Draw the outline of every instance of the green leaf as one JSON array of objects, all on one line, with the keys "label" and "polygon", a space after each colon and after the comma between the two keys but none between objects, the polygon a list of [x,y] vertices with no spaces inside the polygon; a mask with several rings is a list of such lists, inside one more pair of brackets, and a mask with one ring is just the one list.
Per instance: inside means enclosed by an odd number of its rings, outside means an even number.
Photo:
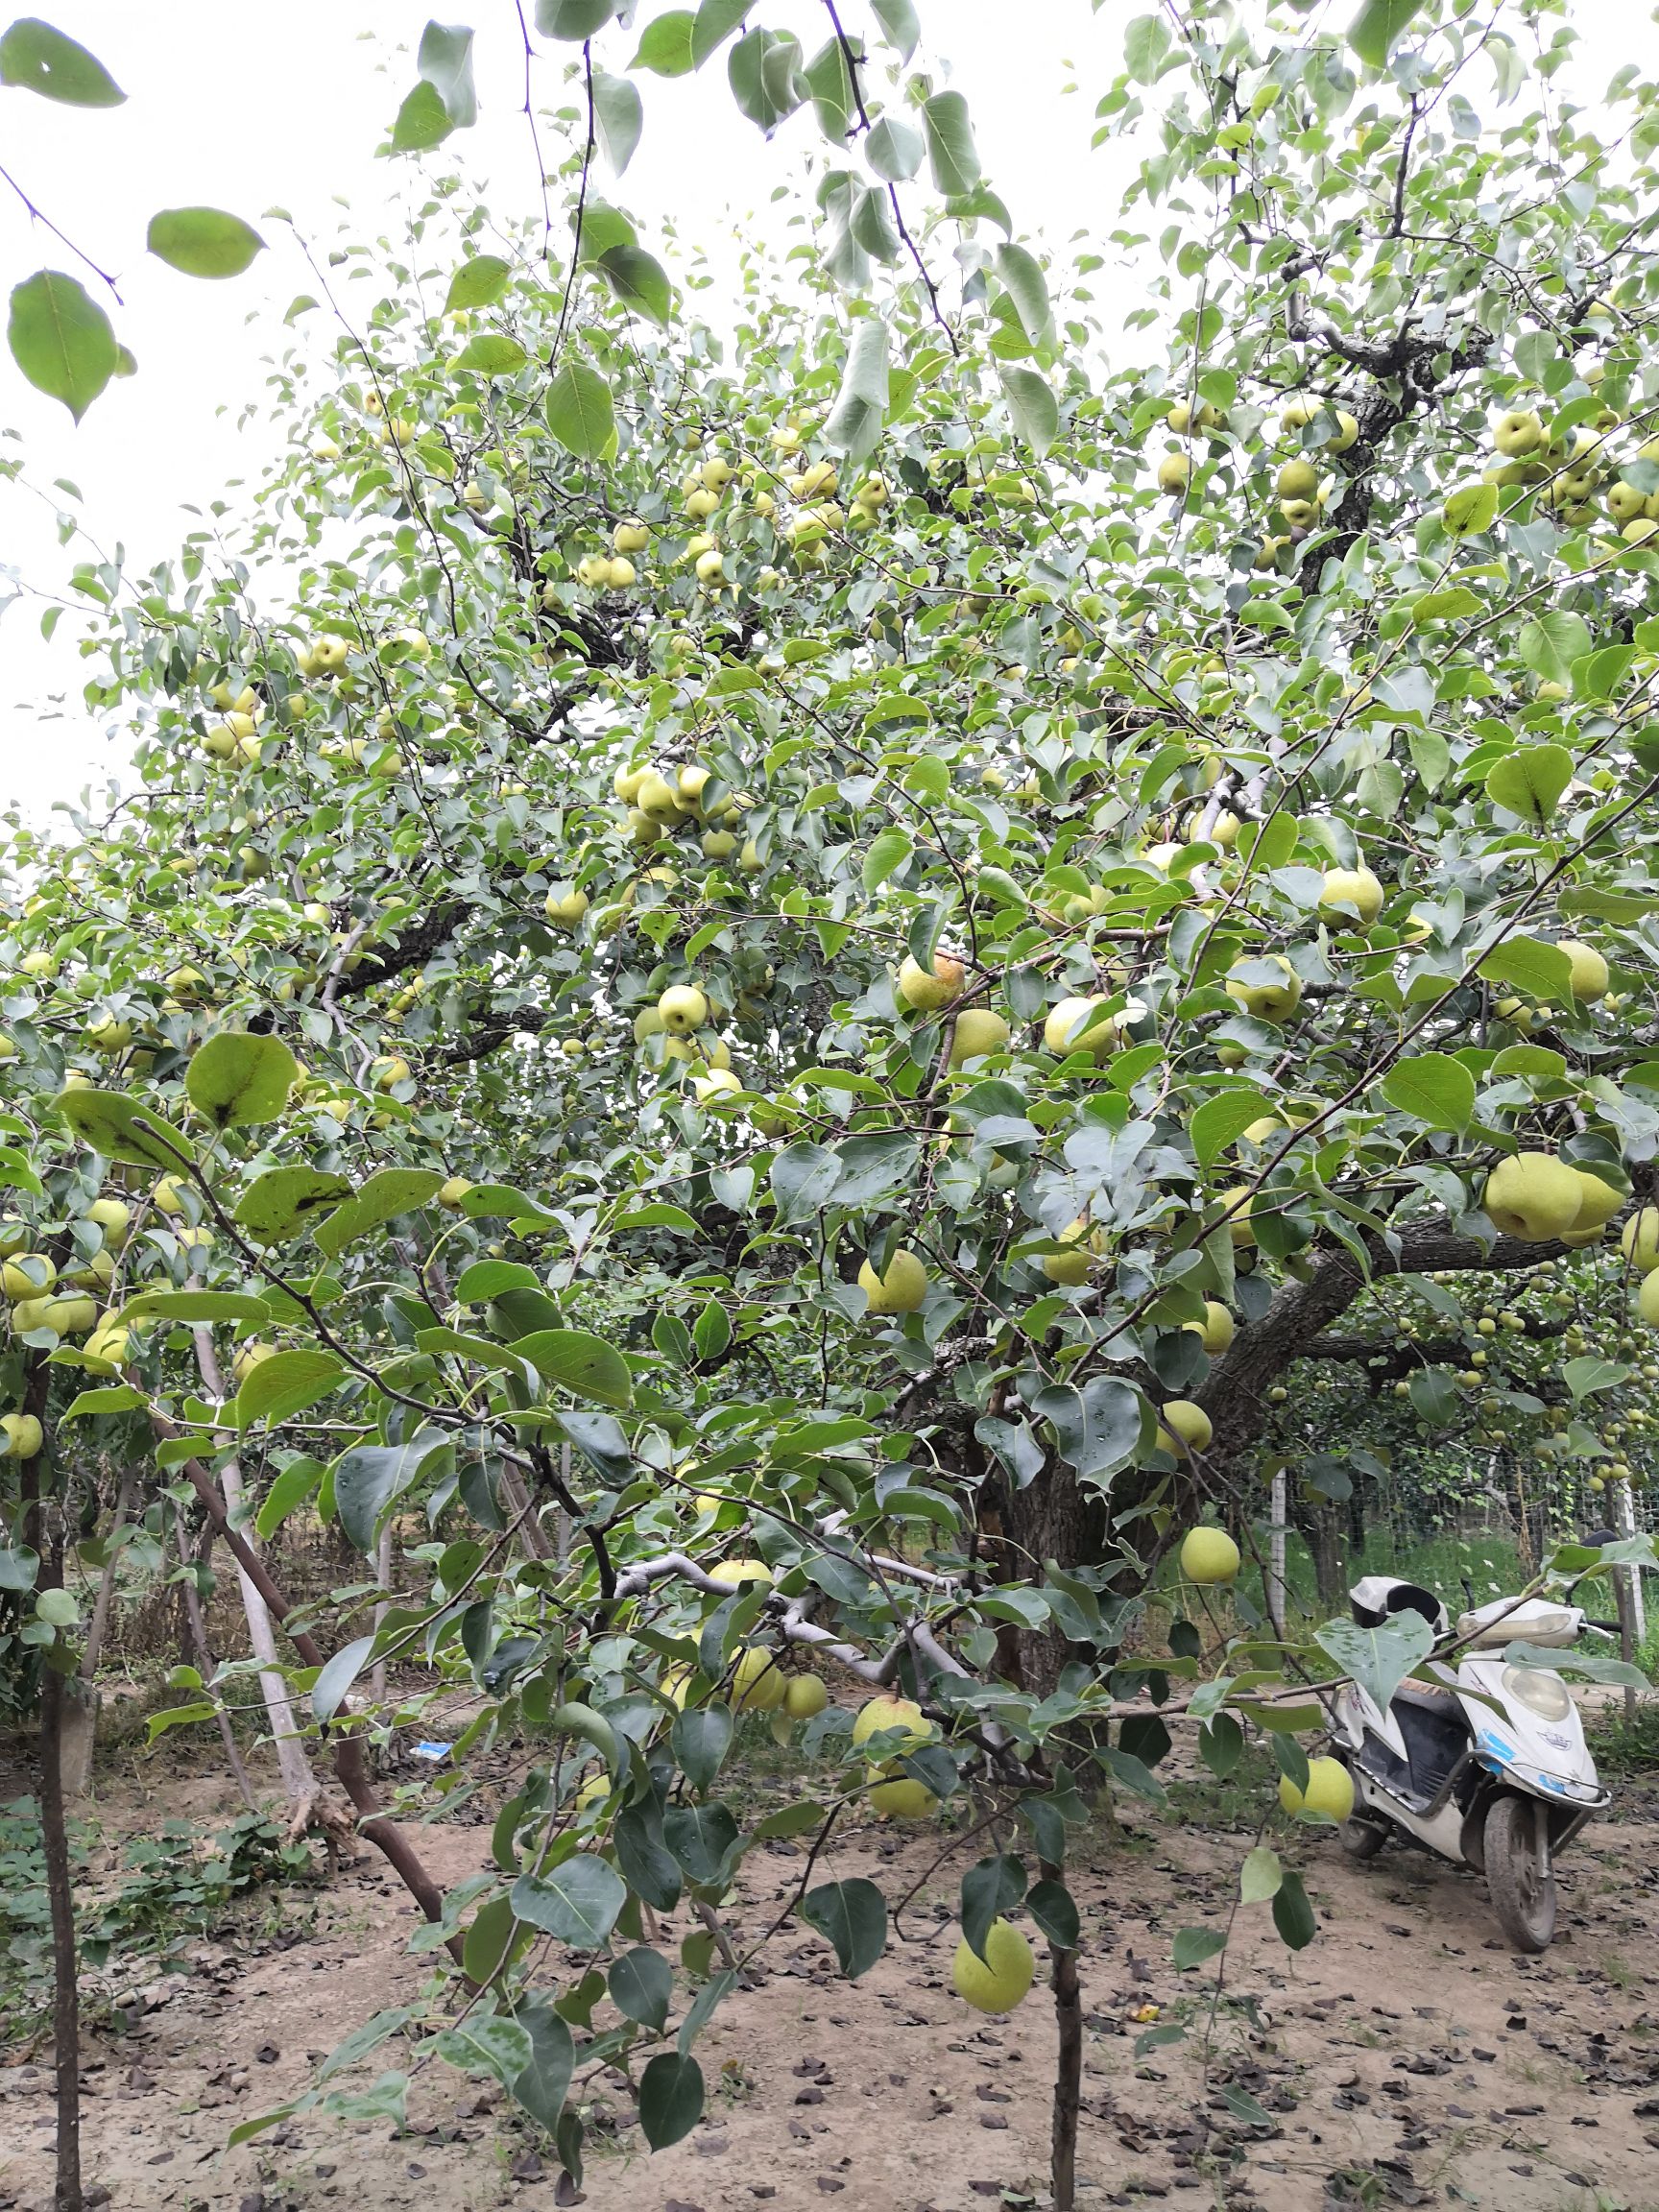
[{"label": "green leaf", "polygon": [[883,180],[894,183],[906,181],[915,176],[921,165],[926,151],[923,135],[895,114],[887,113],[878,119],[865,141],[865,154],[873,172]]},{"label": "green leaf", "polygon": [[242,219],[222,209],[200,206],[158,211],[150,222],[147,234],[147,250],[180,272],[199,278],[221,279],[243,274],[266,242]]},{"label": "green leaf", "polygon": [[60,1425],[87,1416],[96,1416],[130,1410],[147,1402],[143,1392],[126,1383],[84,1390],[77,1396],[60,1417]]},{"label": "green leaf", "polygon": [[245,1431],[260,1421],[278,1423],[322,1399],[343,1380],[347,1372],[344,1363],[331,1353],[307,1349],[277,1352],[251,1369],[228,1412],[236,1429]]},{"label": "green leaf", "polygon": [[1027,1890],[1024,1864],[1016,1855],[1000,1853],[982,1858],[961,1877],[960,1918],[965,1937],[974,1953],[984,1962],[986,1942],[994,1922],[1021,1904]]},{"label": "green leaf", "polygon": [[822,1825],[829,1809],[821,1802],[805,1800],[785,1805],[758,1821],[753,1832],[756,1840],[797,1837]]},{"label": "green leaf", "polygon": [[1500,493],[1496,485],[1481,483],[1465,486],[1453,491],[1447,497],[1442,507],[1442,520],[1449,533],[1457,537],[1479,534],[1487,530],[1496,517]]},{"label": "green leaf", "polygon": [[265,1300],[252,1294],[199,1290],[159,1289],[139,1292],[122,1306],[123,1320],[134,1320],[152,1315],[185,1324],[261,1324],[271,1320],[271,1308]]},{"label": "green leaf", "polygon": [[0,1546],[0,1592],[24,1593],[33,1588],[39,1570],[38,1553],[27,1546]]},{"label": "green leaf", "polygon": [[575,1395],[616,1407],[627,1407],[633,1400],[633,1377],[625,1358],[605,1340],[583,1331],[553,1329],[535,1332],[513,1341],[515,1356],[532,1364],[546,1382]]},{"label": "green leaf", "polygon": [[1175,1935],[1172,1946],[1173,1963],[1178,1971],[1190,1971],[1205,1963],[1226,1948],[1227,1935],[1221,1930],[1191,1926],[1179,1929]]},{"label": "green leaf", "polygon": [[233,1219],[258,1243],[272,1244],[298,1235],[318,1215],[331,1212],[352,1192],[349,1180],[344,1175],[305,1166],[270,1168],[254,1178],[233,1209]]},{"label": "green leaf", "polygon": [[1388,1103],[1427,1128],[1459,1132],[1467,1128],[1474,1112],[1476,1090],[1474,1077],[1461,1062],[1446,1054],[1427,1053],[1398,1062],[1383,1077],[1379,1088]]},{"label": "green leaf", "polygon": [[[366,1556],[373,1552],[381,1522],[393,1503],[417,1481],[431,1461],[449,1450],[443,1432],[425,1426],[404,1442],[392,1445],[358,1445],[348,1450],[333,1464],[332,1482],[337,1517],[348,1539]],[[276,1362],[267,1360],[254,1374]]]},{"label": "green leaf", "polygon": [[559,443],[579,459],[598,462],[611,452],[615,435],[613,405],[610,387],[596,370],[584,361],[569,358],[561,367],[550,383],[545,407],[548,427]]},{"label": "green leaf", "polygon": [[1408,1396],[1414,1411],[1427,1426],[1436,1430],[1445,1430],[1458,1417],[1461,1403],[1456,1386],[1450,1375],[1437,1368],[1425,1368],[1413,1372],[1408,1381]]},{"label": "green leaf", "polygon": [[524,347],[515,338],[501,332],[481,332],[473,336],[455,359],[454,367],[491,377],[515,374],[527,364],[529,356]]},{"label": "green leaf", "polygon": [[739,1839],[735,1820],[728,1805],[717,1801],[672,1807],[663,1816],[662,1833],[668,1848],[692,1885],[702,1887],[721,1882]]},{"label": "green leaf", "polygon": [[1479,961],[1478,973],[1489,981],[1509,983],[1538,1001],[1556,1000],[1565,1003],[1571,999],[1571,958],[1556,946],[1526,937],[1511,937]]},{"label": "green leaf", "polygon": [[855,1877],[821,1886],[806,1894],[799,1908],[803,1918],[833,1946],[842,1973],[854,1981],[880,1958],[886,1946],[887,1915],[884,1900],[876,1886],[866,1879]]},{"label": "green leaf", "polygon": [[517,1288],[540,1290],[540,1280],[533,1270],[521,1263],[497,1260],[483,1260],[472,1263],[464,1270],[455,1286],[456,1303],[466,1307],[490,1304],[504,1292]]},{"label": "green leaf", "polygon": [[141,1100],[124,1094],[94,1090],[78,1090],[61,1093],[53,1104],[74,1135],[107,1159],[174,1172],[192,1164],[195,1155],[189,1142]]},{"label": "green leaf", "polygon": [[262,1539],[268,1540],[288,1517],[317,1492],[325,1472],[321,1463],[306,1456],[296,1461],[276,1474],[255,1516],[255,1530]]},{"label": "green leaf", "polygon": [[645,27],[630,67],[634,69],[644,68],[669,79],[692,73],[698,62],[694,44],[696,17],[691,9],[676,9],[663,12]]},{"label": "green leaf", "polygon": [[670,1732],[670,1748],[690,1788],[697,1792],[707,1791],[712,1785],[732,1744],[735,1726],[731,1710],[721,1703],[684,1711],[677,1716]]},{"label": "green leaf", "polygon": [[1048,1879],[1040,1882],[1031,1889],[1025,1901],[1027,1911],[1047,1940],[1056,1948],[1075,1950],[1080,1941],[1080,1921],[1077,1908],[1068,1888],[1060,1881]]},{"label": "green leaf", "polygon": [[802,51],[799,41],[791,36],[756,27],[735,43],[729,58],[728,80],[739,111],[768,134],[802,104],[808,91],[800,70]]},{"label": "green leaf", "polygon": [[697,9],[693,36],[693,52],[695,66],[700,68],[753,9],[754,0],[701,0]]},{"label": "green leaf", "polygon": [[1573,662],[1590,653],[1593,641],[1589,627],[1582,617],[1563,610],[1552,610],[1523,624],[1518,640],[1520,656],[1525,665],[1543,681],[1570,684]]},{"label": "green leaf", "polygon": [[27,381],[67,406],[77,423],[117,370],[119,349],[109,319],[76,279],[60,272],[41,271],[19,283],[11,294],[8,340],[15,363]]},{"label": "green leaf", "polygon": [[614,245],[599,256],[597,263],[619,301],[666,329],[671,317],[671,290],[667,273],[654,256],[637,245]]},{"label": "green leaf", "polygon": [[[507,1898],[498,1894],[481,1907],[468,1930],[463,1946],[463,1969],[469,1981],[481,1989],[497,1976],[514,1945],[519,1928]],[[509,2081],[524,2069],[520,2065]],[[528,2048],[524,2061],[528,2064]]]},{"label": "green leaf", "polygon": [[705,2088],[700,2065],[690,2055],[677,2052],[659,2053],[645,2067],[639,2080],[638,2106],[640,2128],[652,2152],[663,2149],[683,2139],[696,2125],[704,2109]]},{"label": "green leaf", "polygon": [[374,1172],[353,1196],[335,1209],[314,1231],[314,1239],[320,1250],[333,1259],[358,1238],[388,1221],[430,1203],[445,1179],[434,1170],[388,1167]]},{"label": "green leaf", "polygon": [[618,12],[619,0],[536,0],[535,20],[537,30],[543,36],[570,42],[585,42],[607,25]]},{"label": "green leaf", "polygon": [[840,1175],[840,1161],[835,1153],[814,1143],[802,1142],[790,1144],[774,1157],[770,1170],[770,1184],[776,1206],[776,1221],[781,1228],[815,1216],[829,1198]]},{"label": "green leaf", "polygon": [[1315,1631],[1314,1642],[1384,1713],[1398,1686],[1433,1647],[1433,1632],[1427,1621],[1414,1611],[1394,1616],[1383,1627],[1369,1628],[1350,1620],[1335,1619]]},{"label": "green leaf", "polygon": [[455,127],[441,95],[434,85],[422,80],[408,93],[400,106],[392,130],[392,146],[396,152],[414,153],[428,151],[444,141]]},{"label": "green leaf", "polygon": [[872,893],[908,858],[913,849],[913,842],[908,832],[898,825],[888,824],[874,839],[863,860],[861,872],[865,891]]},{"label": "green leaf", "polygon": [[1251,1087],[1227,1088],[1206,1100],[1193,1111],[1188,1129],[1197,1163],[1206,1167],[1250,1125],[1273,1112],[1273,1101],[1263,1093]]},{"label": "green leaf", "polygon": [[607,1983],[612,2001],[624,2017],[659,2032],[664,2028],[673,1997],[673,1972],[660,1953],[647,1947],[636,1947],[612,1963]]},{"label": "green leaf", "polygon": [[1561,1371],[1562,1377],[1575,1404],[1590,1395],[1618,1386],[1630,1380],[1633,1372],[1631,1368],[1590,1356],[1568,1359]]},{"label": "green leaf", "polygon": [[477,119],[477,105],[472,65],[473,32],[469,27],[427,21],[418,49],[417,63],[421,78],[436,91],[452,125],[458,128],[471,127]]},{"label": "green leaf", "polygon": [[517,1226],[526,1223],[547,1228],[555,1227],[555,1217],[543,1211],[541,1202],[507,1185],[491,1183],[474,1185],[461,1199],[460,1210],[470,1218],[493,1215],[507,1218]]},{"label": "green leaf", "polygon": [[1150,84],[1155,81],[1162,63],[1169,52],[1173,37],[1167,25],[1160,16],[1148,14],[1134,18],[1126,27],[1124,44],[1125,66],[1128,73],[1138,84]]},{"label": "green leaf", "polygon": [[603,1859],[586,1852],[573,1855],[541,1875],[523,1873],[514,1885],[510,1899],[517,1917],[573,1949],[593,1950],[604,1944],[627,1899],[625,1884]]},{"label": "green leaf", "polygon": [[1005,364],[998,373],[1017,436],[1039,454],[1046,454],[1059,434],[1060,420],[1058,404],[1046,381],[1035,370]]},{"label": "green leaf", "polygon": [[540,2003],[525,2007],[518,2017],[532,2038],[533,2054],[530,2063],[513,2081],[513,2094],[525,2110],[550,2134],[558,2129],[574,2065],[574,2043],[568,2025],[550,2007]]},{"label": "green leaf", "polygon": [[969,195],[980,179],[981,170],[970,122],[967,102],[959,92],[948,91],[935,94],[923,105],[922,114],[927,153],[935,188],[948,199]]},{"label": "green leaf", "polygon": [[331,1720],[342,1705],[352,1684],[368,1660],[375,1640],[372,1633],[355,1640],[332,1656],[322,1669],[311,1691],[310,1701],[314,1717],[321,1724]]},{"label": "green leaf", "polygon": [[86,49],[39,18],[21,18],[12,24],[0,40],[0,84],[25,88],[53,101],[81,107],[107,108],[122,104],[127,97],[96,58]]},{"label": "green leaf", "polygon": [[1487,772],[1484,786],[1489,799],[1536,828],[1542,828],[1552,816],[1575,773],[1574,757],[1563,747],[1547,744],[1527,747],[1500,757]]},{"label": "green leaf", "polygon": [[430,2047],[448,2062],[472,2075],[485,2074],[509,2089],[532,2061],[533,2048],[529,2032],[519,2022],[501,2015],[473,2011],[438,2035]]},{"label": "green leaf", "polygon": [[225,1030],[211,1038],[192,1055],[184,1087],[193,1108],[216,1130],[258,1124],[281,1116],[300,1070],[291,1049],[277,1037]]},{"label": "green leaf", "polygon": [[902,61],[908,61],[920,40],[920,26],[912,0],[872,0],[873,11],[889,43],[898,49]]},{"label": "green leaf", "polygon": [[839,395],[822,432],[826,443],[856,462],[871,453],[878,441],[888,405],[888,330],[885,322],[878,316],[865,316],[853,326]]},{"label": "green leaf", "polygon": [[1277,1894],[1283,1879],[1283,1869],[1277,1853],[1267,1845],[1258,1845],[1247,1854],[1240,1870],[1240,1895],[1242,1903],[1253,1904],[1267,1901]]},{"label": "green leaf", "polygon": [[598,146],[613,175],[620,177],[627,169],[643,132],[643,107],[638,90],[628,78],[595,70],[592,83],[595,132]]},{"label": "green leaf", "polygon": [[1608,1685],[1649,1691],[1654,1687],[1641,1668],[1600,1652],[1534,1646],[1521,1639],[1504,1647],[1503,1657],[1508,1664],[1575,1676]]},{"label": "green leaf", "polygon": [[397,2033],[415,2016],[410,2008],[393,2008],[377,2012],[348,2035],[330,2052],[318,2068],[316,2078],[319,2082],[326,2081],[335,2074],[354,2066],[392,2035]]},{"label": "green leaf", "polygon": [[1366,65],[1380,69],[1384,66],[1395,45],[1411,20],[1424,4],[1424,0],[1365,0],[1348,32],[1349,42],[1357,56]]},{"label": "green leaf", "polygon": [[147,1719],[146,1745],[153,1745],[161,1735],[177,1727],[196,1724],[215,1717],[218,1708],[211,1702],[204,1700],[151,1713]]},{"label": "green leaf", "polygon": [[1026,249],[1008,242],[996,247],[992,261],[997,275],[1013,301],[1027,337],[1036,346],[1051,333],[1051,313],[1046,280],[1040,264]]},{"label": "green leaf", "polygon": [[816,117],[823,134],[836,145],[847,137],[856,106],[852,79],[839,36],[831,36],[805,66],[803,73],[811,92]]},{"label": "green leaf", "polygon": [[444,312],[449,314],[493,304],[502,297],[512,277],[512,266],[507,260],[493,254],[478,254],[463,262],[452,275],[445,299]]},{"label": "green leaf", "polygon": [[680,1868],[661,1841],[660,1815],[637,1806],[627,1806],[617,1815],[612,1832],[619,1865],[633,1892],[655,1911],[671,1911],[682,1893],[683,1884]]},{"label": "green leaf", "polygon": [[1044,1389],[1033,1399],[1033,1410],[1053,1427],[1057,1450],[1073,1469],[1080,1482],[1096,1487],[1136,1457],[1142,1446],[1146,1403],[1132,1384],[1120,1378],[1100,1376],[1081,1384],[1055,1384]]},{"label": "green leaf", "polygon": [[1300,1875],[1293,1870],[1284,1869],[1281,1884],[1272,1901],[1273,1920],[1282,1939],[1290,1950],[1300,1950],[1311,1942],[1317,1931],[1314,1915]]}]

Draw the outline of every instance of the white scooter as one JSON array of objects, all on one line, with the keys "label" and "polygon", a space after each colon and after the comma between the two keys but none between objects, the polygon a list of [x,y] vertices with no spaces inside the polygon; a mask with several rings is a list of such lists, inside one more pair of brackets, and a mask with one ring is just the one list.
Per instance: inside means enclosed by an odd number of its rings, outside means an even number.
[{"label": "white scooter", "polygon": [[[1405,1680],[1384,1712],[1355,1683],[1338,1694],[1333,1749],[1348,1766],[1356,1790],[1356,1811],[1339,1832],[1344,1848],[1357,1859],[1370,1859],[1396,1830],[1443,1857],[1485,1874],[1494,1911],[1505,1936],[1519,1950],[1535,1954],[1549,1947],[1556,1922],[1554,1857],[1610,1798],[1598,1778],[1574,1699],[1560,1675],[1544,1668],[1511,1666],[1500,1654],[1512,1641],[1551,1647],[1569,1647],[1584,1628],[1609,1632],[1575,1607],[1539,1599],[1505,1599],[1465,1613],[1458,1620],[1453,1663],[1429,1658],[1423,1670],[1433,1681]],[[1391,1576],[1366,1576],[1350,1591],[1353,1617],[1361,1626],[1377,1628],[1402,1613],[1416,1612],[1429,1622],[1439,1644],[1450,1639],[1447,1612],[1433,1593]]]}]

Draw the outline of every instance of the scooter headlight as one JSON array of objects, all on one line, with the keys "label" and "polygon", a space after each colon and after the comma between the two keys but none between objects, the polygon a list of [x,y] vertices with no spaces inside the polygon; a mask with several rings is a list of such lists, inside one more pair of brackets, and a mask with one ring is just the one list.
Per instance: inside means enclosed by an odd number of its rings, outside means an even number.
[{"label": "scooter headlight", "polygon": [[1535,1716],[1547,1721],[1557,1722],[1565,1719],[1572,1710],[1571,1695],[1560,1677],[1550,1671],[1505,1666],[1500,1678],[1503,1693]]}]

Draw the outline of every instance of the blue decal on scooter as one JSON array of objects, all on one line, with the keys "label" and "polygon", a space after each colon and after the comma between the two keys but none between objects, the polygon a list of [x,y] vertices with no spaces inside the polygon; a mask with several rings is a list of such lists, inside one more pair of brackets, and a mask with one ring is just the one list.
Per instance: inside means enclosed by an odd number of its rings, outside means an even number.
[{"label": "blue decal on scooter", "polygon": [[1489,1753],[1501,1762],[1506,1764],[1513,1762],[1519,1756],[1515,1747],[1490,1730],[1484,1730],[1478,1741],[1479,1748]]}]

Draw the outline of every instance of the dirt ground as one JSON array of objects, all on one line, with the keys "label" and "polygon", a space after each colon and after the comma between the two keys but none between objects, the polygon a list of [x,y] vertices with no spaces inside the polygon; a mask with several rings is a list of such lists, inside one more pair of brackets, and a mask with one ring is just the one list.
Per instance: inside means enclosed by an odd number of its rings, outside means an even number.
[{"label": "dirt ground", "polygon": [[[1659,1792],[1623,1784],[1610,1819],[1592,1828],[1562,1863],[1560,1934],[1544,1959],[1513,1957],[1499,1938],[1479,1880],[1395,1846],[1367,1866],[1349,1863],[1334,1841],[1286,1830],[1275,1840],[1302,1867],[1322,1924],[1316,1941],[1293,1958],[1278,1941],[1264,1906],[1241,1911],[1210,2035],[1214,1966],[1179,1976],[1169,1962],[1174,1930],[1225,1917],[1250,1835],[1189,1786],[1168,1813],[1126,1802],[1076,1852],[1069,1878],[1084,1916],[1085,2069],[1079,2195],[1084,2207],[1167,2202],[1201,2212],[1323,2212],[1333,2206],[1472,2205],[1497,2212],[1659,2212]],[[414,1911],[376,1855],[369,1851],[326,1887],[241,1901],[224,1929],[188,1950],[189,1972],[147,1983],[127,2008],[125,2032],[89,2034],[84,2047],[86,2177],[118,2212],[165,2207],[528,2212],[583,2201],[594,2212],[801,2212],[832,2200],[851,2212],[959,2212],[1044,2203],[1054,2023],[1040,1987],[1012,2019],[984,2021],[954,2000],[948,1984],[957,1867],[925,1882],[900,1923],[903,1937],[855,1987],[835,1977],[826,1946],[803,1927],[774,1939],[765,1975],[725,2003],[696,2047],[710,2091],[705,2121],[673,2150],[648,2156],[620,2077],[589,2083],[589,2146],[583,2196],[559,2193],[558,2165],[500,2098],[438,2063],[416,2078],[404,2133],[379,2121],[296,2120],[231,2152],[228,2129],[304,2089],[316,2061],[373,2010],[415,1997],[428,1964],[402,1952]],[[109,1837],[231,1809],[204,1751],[124,1761],[102,1784],[97,1815]],[[46,2212],[52,2130],[48,2054],[0,2068],[0,2212]],[[926,1872],[939,1839],[859,1829],[834,1856],[836,1872],[873,1874],[890,1899]],[[446,1887],[487,1864],[490,1802],[421,1830],[421,1849]],[[765,1925],[800,1878],[799,1846],[779,1842],[751,1854],[735,1917],[747,1933]],[[1150,2007],[1189,2036],[1136,2056]],[[1272,2130],[1240,2120],[1223,2094],[1231,2085],[1266,2110]],[[401,2061],[393,2043],[356,2080]]]}]

